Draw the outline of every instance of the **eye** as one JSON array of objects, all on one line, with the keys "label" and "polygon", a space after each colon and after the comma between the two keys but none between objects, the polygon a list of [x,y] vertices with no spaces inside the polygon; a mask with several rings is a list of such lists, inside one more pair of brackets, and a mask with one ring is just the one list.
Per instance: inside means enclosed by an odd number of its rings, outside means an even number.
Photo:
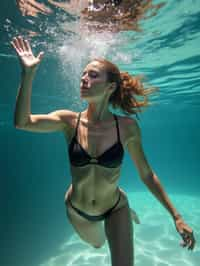
[{"label": "eye", "polygon": [[90,77],[93,78],[97,78],[98,77],[98,73],[94,71],[90,71],[89,74]]}]

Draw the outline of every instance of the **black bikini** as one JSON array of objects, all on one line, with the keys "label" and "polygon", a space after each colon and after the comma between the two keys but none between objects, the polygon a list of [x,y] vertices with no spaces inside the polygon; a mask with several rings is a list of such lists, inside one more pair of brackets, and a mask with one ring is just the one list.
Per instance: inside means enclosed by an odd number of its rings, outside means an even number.
[{"label": "black bikini", "polygon": [[[80,121],[81,113],[79,113],[75,134],[72,139],[68,149],[70,162],[73,166],[78,167],[82,167],[90,164],[94,164],[108,168],[116,168],[120,166],[122,162],[124,154],[124,151],[123,146],[120,140],[120,135],[118,121],[116,116],[114,114],[114,118],[116,122],[117,133],[118,141],[109,148],[99,156],[97,157],[93,157],[88,154],[77,140],[77,136],[79,123]],[[104,213],[100,215],[95,216],[89,215],[85,213],[73,206],[69,196],[69,202],[72,208],[80,215],[88,220],[93,221],[100,221],[105,219],[119,203],[121,194],[119,191],[119,196],[117,201],[112,208],[111,208]]]},{"label": "black bikini", "polygon": [[70,162],[73,166],[77,167],[81,167],[85,166],[89,164],[94,164],[108,168],[116,168],[121,165],[123,159],[124,153],[123,146],[120,140],[120,138],[119,127],[117,118],[114,114],[114,116],[116,123],[118,141],[105,151],[104,153],[97,157],[93,157],[88,154],[77,140],[77,136],[78,128],[80,120],[81,113],[80,112],[78,119],[75,134],[72,139],[68,149]]},{"label": "black bikini", "polygon": [[71,206],[79,215],[90,221],[101,221],[107,218],[115,207],[117,206],[120,200],[121,194],[121,192],[119,192],[119,196],[117,201],[114,205],[114,206],[109,209],[104,213],[100,215],[90,215],[80,210],[74,206],[73,205],[70,199],[70,196],[68,199]]}]

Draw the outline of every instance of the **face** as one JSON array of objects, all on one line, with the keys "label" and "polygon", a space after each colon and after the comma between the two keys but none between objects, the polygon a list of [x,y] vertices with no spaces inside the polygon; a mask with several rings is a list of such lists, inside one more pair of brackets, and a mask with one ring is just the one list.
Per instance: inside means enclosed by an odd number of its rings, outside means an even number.
[{"label": "face", "polygon": [[86,67],[83,72],[81,79],[80,88],[80,92],[81,98],[82,98],[89,101],[96,101],[101,100],[107,93],[111,94],[110,90],[111,84],[111,83],[107,81],[107,75],[105,70],[103,64],[97,61],[94,61],[89,64]]}]

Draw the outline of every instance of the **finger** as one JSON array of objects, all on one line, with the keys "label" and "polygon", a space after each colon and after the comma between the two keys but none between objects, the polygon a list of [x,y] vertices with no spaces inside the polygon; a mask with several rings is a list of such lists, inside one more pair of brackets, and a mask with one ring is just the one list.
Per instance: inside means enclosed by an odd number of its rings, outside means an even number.
[{"label": "finger", "polygon": [[32,51],[28,40],[25,40],[24,43],[25,47],[27,52],[32,53]]},{"label": "finger", "polygon": [[187,245],[185,241],[181,241],[180,244],[182,247],[186,247],[186,245]]},{"label": "finger", "polygon": [[10,43],[13,47],[16,51],[17,49],[17,48],[14,42],[15,41],[11,41]]},{"label": "finger", "polygon": [[18,52],[22,52],[22,49],[20,44],[19,41],[18,37],[14,37],[16,38],[13,38],[13,41],[18,51]]},{"label": "finger", "polygon": [[191,243],[189,247],[189,249],[193,250],[195,245],[195,241],[196,243],[194,236],[192,235]]},{"label": "finger", "polygon": [[44,53],[45,52],[40,52],[37,57],[41,62],[42,57],[43,59]]},{"label": "finger", "polygon": [[13,41],[10,42],[14,49],[17,54],[19,55],[20,52]]},{"label": "finger", "polygon": [[190,235],[188,235],[184,233],[183,232],[182,237],[183,240],[186,244],[187,246],[191,238]]},{"label": "finger", "polygon": [[23,36],[19,36],[18,39],[18,41],[20,45],[23,52],[25,51],[25,47],[23,38],[21,37]]},{"label": "finger", "polygon": [[192,241],[192,242],[189,249],[192,250],[194,249],[195,245],[195,241]]},{"label": "finger", "polygon": [[20,40],[21,38],[22,46],[24,51],[27,51],[24,38],[21,37]]},{"label": "finger", "polygon": [[186,244],[189,250],[194,248],[194,245],[195,241],[193,237],[194,236],[187,236],[184,241],[185,241]]},{"label": "finger", "polygon": [[189,236],[186,240],[186,243],[188,247],[188,249],[191,244],[191,238]]},{"label": "finger", "polygon": [[193,245],[192,240],[190,240],[188,244],[188,250],[191,250],[192,248],[192,243]]},{"label": "finger", "polygon": [[183,240],[183,242],[187,244],[190,239],[190,236],[185,233],[184,233],[182,234],[181,235],[181,236]]},{"label": "finger", "polygon": [[188,243],[188,250],[192,250],[194,247],[194,242],[191,238]]}]

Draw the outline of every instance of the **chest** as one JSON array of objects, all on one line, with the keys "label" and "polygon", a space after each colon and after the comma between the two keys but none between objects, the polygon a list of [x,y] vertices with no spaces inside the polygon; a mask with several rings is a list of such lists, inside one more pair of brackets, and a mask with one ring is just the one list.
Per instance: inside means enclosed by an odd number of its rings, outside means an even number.
[{"label": "chest", "polygon": [[108,127],[104,126],[104,127],[100,126],[90,127],[86,127],[82,125],[78,128],[77,132],[77,136],[76,137],[78,142],[83,148],[89,154],[94,157],[98,157],[111,147],[116,143],[120,142],[120,136],[119,136],[116,128],[115,125]]}]

